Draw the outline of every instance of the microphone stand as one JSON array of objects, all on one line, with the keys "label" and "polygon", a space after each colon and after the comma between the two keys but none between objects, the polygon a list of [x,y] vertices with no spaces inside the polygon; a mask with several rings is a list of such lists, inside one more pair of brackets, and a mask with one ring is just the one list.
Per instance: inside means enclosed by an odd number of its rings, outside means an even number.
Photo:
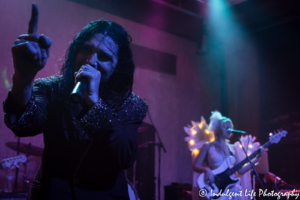
[{"label": "microphone stand", "polygon": [[[13,192],[17,193],[17,189],[18,179],[18,173],[19,169],[20,168],[16,167],[16,176],[15,174],[16,178],[15,176],[15,182]],[[20,151],[20,137],[18,137],[17,148],[17,155],[19,155]]]},{"label": "microphone stand", "polygon": [[162,148],[165,154],[166,152],[166,150],[157,132],[156,130],[157,136],[160,142],[156,143],[156,144],[158,148],[159,155],[158,166],[158,200],[160,200],[160,192],[161,180],[160,176],[161,178],[161,172],[160,174],[161,168],[161,150]]},{"label": "microphone stand", "polygon": [[[245,150],[243,145],[241,141],[239,135],[238,137],[236,133],[235,135],[237,138],[240,144],[241,145],[247,159],[248,160],[251,167],[255,175],[258,179],[261,185],[261,186],[265,192],[265,187],[264,187],[260,178],[253,164],[249,158],[246,151]],[[267,195],[268,199],[269,200],[270,200],[270,197],[268,196]]]},{"label": "microphone stand", "polygon": [[[158,149],[158,154],[159,152],[158,159],[158,176],[157,180],[158,179],[157,183],[158,187],[158,200],[160,200],[160,192],[161,180],[160,176],[161,178],[160,168],[161,170],[161,150],[162,148],[165,154],[166,152],[166,150],[157,130],[155,126],[153,125],[153,126],[155,130],[155,132],[159,141],[159,142],[154,145],[157,145]],[[151,117],[149,110],[148,109],[149,117],[149,118],[152,124],[153,124]]]}]

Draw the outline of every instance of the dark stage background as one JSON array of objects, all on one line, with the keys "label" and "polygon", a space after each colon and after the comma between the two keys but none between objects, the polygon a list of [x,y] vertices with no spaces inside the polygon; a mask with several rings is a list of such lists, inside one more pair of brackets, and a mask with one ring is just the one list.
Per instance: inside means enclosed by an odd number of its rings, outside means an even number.
[{"label": "dark stage background", "polygon": [[[279,144],[270,147],[269,156],[269,161],[270,171],[282,178],[291,184],[298,184],[300,187],[300,172],[299,174],[300,164],[299,160],[300,154],[300,78],[300,20],[298,18],[260,32],[255,35],[259,45],[260,75],[259,73],[260,83],[260,87],[259,91],[261,104],[260,105],[261,128],[262,132],[269,132],[281,128],[286,129],[289,133],[289,138],[282,140]],[[267,142],[267,135],[262,135],[261,141]]]}]

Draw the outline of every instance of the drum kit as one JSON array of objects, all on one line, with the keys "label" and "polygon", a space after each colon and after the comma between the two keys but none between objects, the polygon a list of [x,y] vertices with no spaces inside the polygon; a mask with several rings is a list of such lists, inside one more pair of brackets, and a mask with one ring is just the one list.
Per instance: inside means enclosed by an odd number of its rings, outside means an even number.
[{"label": "drum kit", "polygon": [[[295,194],[292,199],[296,198],[294,197],[300,195],[300,188],[297,187],[299,186],[291,185],[282,180],[281,178],[270,172],[269,172],[265,174],[259,174],[260,179],[261,179],[265,189],[266,189],[268,193],[272,192],[273,191],[278,192],[276,193],[281,192],[282,194],[287,193],[291,193]],[[258,195],[260,191],[258,191],[262,188],[259,182],[257,176],[256,178],[252,172],[251,171],[252,176],[252,180],[253,188]],[[264,198],[262,197],[258,197],[255,199],[260,200],[264,200]],[[292,198],[288,198],[286,199],[290,199]]]},{"label": "drum kit", "polygon": [[[19,167],[18,162],[22,162],[24,166],[24,170],[22,192],[26,192],[29,188],[28,185],[30,181],[27,178],[27,166],[29,162],[27,158],[31,155],[41,157],[43,154],[43,148],[38,147],[31,144],[20,143],[20,139],[19,137],[18,142],[9,142],[5,143],[6,146],[11,149],[17,151],[17,154],[22,153],[26,156],[22,155],[8,158],[3,158],[2,163],[3,168],[9,168],[13,166],[13,164],[16,168],[16,171],[14,188],[13,192],[17,192],[18,169]],[[131,182],[127,179],[128,190],[129,198],[131,200],[139,200],[137,190],[135,187],[136,179],[136,161],[133,166],[133,173],[132,182]],[[153,141],[149,141],[137,146],[140,148],[146,148],[150,145],[154,143]],[[147,128],[143,127],[138,128],[138,133],[141,133],[147,131]]]},{"label": "drum kit", "polygon": [[[6,171],[6,182],[5,187],[4,191],[7,192],[13,192],[11,191],[17,192],[18,187],[17,186],[19,167],[19,162],[23,163],[24,169],[23,181],[22,192],[24,192],[28,191],[29,187],[27,186],[30,182],[27,178],[27,166],[29,162],[27,158],[31,155],[36,156],[42,156],[43,152],[43,148],[31,145],[31,143],[28,144],[20,143],[20,139],[19,137],[18,142],[9,142],[5,143],[6,146],[11,149],[17,151],[17,156],[8,158],[4,158],[2,161],[2,167],[7,170]],[[10,185],[13,180],[10,170],[11,169],[13,168],[16,167],[16,171],[14,187],[12,188]],[[19,153],[23,153],[26,155],[19,155]]]}]

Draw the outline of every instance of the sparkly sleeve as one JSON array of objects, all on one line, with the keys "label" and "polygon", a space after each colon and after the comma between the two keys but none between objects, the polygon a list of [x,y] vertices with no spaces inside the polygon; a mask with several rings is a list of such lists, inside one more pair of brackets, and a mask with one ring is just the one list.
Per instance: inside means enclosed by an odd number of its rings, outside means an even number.
[{"label": "sparkly sleeve", "polygon": [[47,112],[46,111],[46,106],[48,102],[46,95],[46,90],[44,86],[40,81],[36,81],[33,88],[32,94],[27,104],[24,109],[24,111],[22,115],[18,117],[13,113],[13,102],[9,91],[7,98],[3,103],[3,107],[5,115],[4,119],[6,126],[13,131],[16,136],[22,137],[29,136],[33,136],[42,133],[42,128],[44,123],[46,119]]},{"label": "sparkly sleeve", "polygon": [[129,100],[125,102],[120,111],[116,112],[105,104],[101,99],[94,106],[80,121],[80,125],[84,130],[84,131],[93,136],[95,145],[99,142],[98,145],[105,149],[105,155],[109,156],[114,166],[119,168],[117,169],[125,169],[131,166],[134,162],[136,158],[138,150],[137,137],[138,129],[146,115],[148,108],[147,104],[141,99],[135,95],[132,95]]},{"label": "sparkly sleeve", "polygon": [[116,159],[116,163],[121,169],[125,169],[133,165],[137,157],[138,149],[138,129],[141,125],[143,120],[146,116],[148,109],[148,105],[144,101],[140,99],[137,103],[133,101],[129,108],[130,112],[128,114],[126,119],[122,125],[120,130],[115,132],[110,138],[110,148]]}]

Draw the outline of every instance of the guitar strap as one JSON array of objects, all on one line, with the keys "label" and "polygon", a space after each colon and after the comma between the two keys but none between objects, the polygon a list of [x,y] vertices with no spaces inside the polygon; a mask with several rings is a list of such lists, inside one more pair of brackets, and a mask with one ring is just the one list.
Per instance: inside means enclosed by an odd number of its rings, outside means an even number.
[{"label": "guitar strap", "polygon": [[232,157],[233,156],[234,156],[232,152],[229,147],[229,145],[227,145],[229,151]]}]

